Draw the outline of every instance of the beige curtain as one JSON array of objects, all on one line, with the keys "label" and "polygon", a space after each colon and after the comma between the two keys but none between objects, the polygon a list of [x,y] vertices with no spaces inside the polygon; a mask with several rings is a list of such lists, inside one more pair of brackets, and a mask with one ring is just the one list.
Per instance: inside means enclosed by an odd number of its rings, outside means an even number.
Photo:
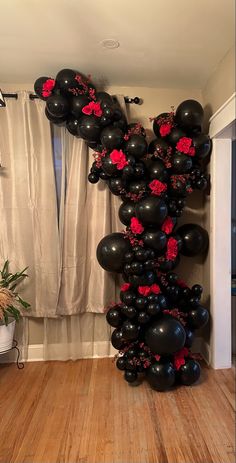
[{"label": "beige curtain", "polygon": [[[102,182],[92,185],[88,183],[87,178],[93,159],[93,151],[87,149],[85,142],[72,136],[63,129],[60,129],[62,148],[61,154],[62,158],[61,203],[60,225],[62,254],[61,286],[57,314],[66,315],[56,320],[44,319],[44,359],[57,359],[61,360],[110,355],[115,352],[110,343],[111,328],[107,325],[103,309],[107,304],[118,299],[119,293],[120,278],[103,270],[99,265],[96,258],[96,250],[98,242],[106,235],[114,231],[122,230],[124,226],[119,222],[118,213],[120,199],[110,193],[106,184]],[[123,96],[116,96],[125,114],[126,110]],[[55,134],[59,136],[57,128]]]},{"label": "beige curtain", "polygon": [[44,317],[45,316],[56,316],[59,288],[59,246],[56,196],[50,126],[44,114],[44,102],[37,100],[31,101],[27,92],[18,92],[18,100],[7,99],[7,107],[0,110],[0,162],[3,167],[0,172],[0,198],[1,218],[0,241],[0,257],[1,265],[7,258],[10,262],[10,268],[13,272],[28,266],[29,277],[21,286],[22,295],[31,305],[30,316]]}]

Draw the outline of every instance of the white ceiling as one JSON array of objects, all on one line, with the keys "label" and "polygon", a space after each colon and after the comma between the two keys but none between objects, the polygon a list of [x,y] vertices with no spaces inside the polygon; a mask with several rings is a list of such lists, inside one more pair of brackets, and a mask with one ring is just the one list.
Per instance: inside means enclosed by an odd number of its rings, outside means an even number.
[{"label": "white ceiling", "polygon": [[[202,88],[213,71],[234,42],[234,0],[228,0],[15,0],[0,0],[1,25],[0,32],[0,81],[8,83],[25,83],[32,82],[41,75],[55,76],[58,70],[67,67],[73,68],[92,75],[98,82],[116,85],[128,85],[159,87],[183,87]],[[104,49],[99,42],[108,37],[120,41],[120,48],[112,50]]]}]

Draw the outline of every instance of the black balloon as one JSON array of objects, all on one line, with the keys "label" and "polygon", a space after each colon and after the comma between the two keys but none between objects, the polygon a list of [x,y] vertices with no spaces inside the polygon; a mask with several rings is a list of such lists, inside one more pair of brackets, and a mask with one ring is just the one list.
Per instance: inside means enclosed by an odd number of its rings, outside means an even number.
[{"label": "black balloon", "polygon": [[189,329],[185,327],[186,338],[185,343],[185,347],[190,348],[191,348],[194,338],[194,332]]},{"label": "black balloon", "polygon": [[95,173],[91,172],[88,176],[88,181],[93,184],[96,184],[99,180],[99,175]]},{"label": "black balloon", "polygon": [[132,305],[134,303],[135,299],[135,293],[132,291],[121,291],[120,294],[121,301],[125,304],[130,305]]},{"label": "black balloon", "polygon": [[123,133],[121,129],[116,127],[108,126],[102,130],[101,136],[101,140],[102,144],[106,149],[111,150],[116,149],[120,149],[124,140],[123,139]]},{"label": "black balloon", "polygon": [[183,255],[191,257],[206,252],[209,242],[208,232],[199,225],[195,224],[186,224],[177,229],[176,233],[181,237],[182,242],[182,246],[180,251]]},{"label": "black balloon", "polygon": [[172,169],[174,173],[183,174],[188,172],[192,167],[192,161],[191,157],[187,156],[183,154],[175,154],[172,158]]},{"label": "black balloon", "polygon": [[163,119],[167,118],[169,115],[169,113],[162,113],[160,114],[154,119],[153,124],[153,130],[156,136],[159,137],[160,137],[160,126],[157,121],[162,118]]},{"label": "black balloon", "polygon": [[178,127],[174,127],[171,131],[169,135],[167,137],[168,142],[172,145],[176,146],[176,145],[180,138],[186,137],[186,133],[180,128]]},{"label": "black balloon", "polygon": [[154,196],[150,196],[140,200],[136,205],[135,209],[137,218],[146,226],[154,226],[162,224],[167,215],[167,206],[165,202],[161,199]]},{"label": "black balloon", "polygon": [[112,272],[116,272],[121,273],[123,270],[125,253],[126,253],[130,250],[130,246],[129,242],[122,233],[112,233],[112,234],[105,236],[99,243],[97,247],[97,258],[100,265],[106,270]]},{"label": "black balloon", "polygon": [[178,373],[179,373],[179,378],[182,384],[189,386],[193,384],[198,380],[200,376],[201,370],[200,366],[198,362],[192,359],[186,359],[185,364],[181,366]]},{"label": "black balloon", "polygon": [[158,252],[162,251],[165,247],[167,242],[167,238],[165,233],[160,230],[150,230],[152,229],[145,231],[142,236],[142,238],[145,244],[157,252]]},{"label": "black balloon", "polygon": [[125,370],[126,359],[123,357],[119,357],[116,362],[116,365],[119,370]]},{"label": "black balloon", "polygon": [[47,107],[45,107],[45,114],[48,120],[54,124],[59,125],[59,126],[64,124],[64,123],[67,119],[68,115],[66,114],[65,116],[58,118],[60,117],[55,117],[50,114],[47,109]]},{"label": "black balloon", "polygon": [[122,331],[120,329],[116,328],[113,332],[111,338],[111,342],[114,348],[118,350],[122,349],[125,343],[124,343]]},{"label": "black balloon", "polygon": [[137,379],[137,372],[128,370],[124,372],[126,373],[125,374],[124,377],[127,382],[132,383],[136,381]]},{"label": "black balloon", "polygon": [[79,119],[79,135],[84,139],[88,141],[98,141],[100,136],[100,132],[101,130],[98,119],[96,117],[92,116],[84,116]]},{"label": "black balloon", "polygon": [[201,328],[206,325],[209,319],[209,311],[200,305],[199,305],[188,312],[188,325],[193,329],[197,329]]},{"label": "black balloon", "polygon": [[76,89],[83,90],[83,86],[76,80],[76,76],[79,76],[84,82],[85,80],[84,76],[81,74],[71,69],[61,69],[63,70],[59,71],[56,77],[56,81],[58,86],[59,86],[61,93],[66,95],[73,95],[73,90]]},{"label": "black balloon", "polygon": [[109,105],[113,104],[113,101],[111,95],[107,94],[109,93],[103,92],[97,92],[96,97],[97,101],[99,101],[100,103],[111,104]]},{"label": "black balloon", "polygon": [[108,185],[109,189],[113,194],[118,196],[122,194],[121,193],[124,187],[124,183],[122,179],[120,178],[112,178],[108,180]]},{"label": "black balloon", "polygon": [[124,149],[126,153],[133,156],[138,159],[142,158],[147,152],[148,145],[145,139],[142,135],[138,135],[134,134],[136,135],[131,135],[128,141],[126,141]]},{"label": "black balloon", "polygon": [[182,349],[185,343],[186,337],[185,331],[182,324],[177,320],[170,316],[165,315],[160,319],[154,322],[150,326],[146,331],[145,335],[145,339],[148,346],[152,352],[160,355],[167,354],[173,354],[178,351]]},{"label": "black balloon", "polygon": [[106,319],[109,324],[113,327],[120,327],[122,323],[122,318],[120,312],[120,310],[115,307],[113,307],[107,312],[106,317]]},{"label": "black balloon", "polygon": [[147,168],[148,174],[151,180],[153,179],[157,179],[162,182],[163,182],[167,181],[168,177],[168,173],[162,161],[160,160],[154,160],[156,161],[147,162]]},{"label": "black balloon", "polygon": [[148,151],[150,154],[154,154],[162,156],[167,154],[169,147],[168,143],[163,139],[162,138],[159,138],[155,139],[149,144]]},{"label": "black balloon", "polygon": [[192,139],[193,141],[193,146],[195,149],[195,155],[197,159],[204,159],[210,154],[212,147],[212,142],[209,136],[205,134],[201,133],[199,134],[193,135]]},{"label": "black balloon", "polygon": [[113,163],[111,158],[109,154],[108,154],[102,158],[102,167],[104,171],[107,175],[113,176],[117,176],[121,174],[121,171],[118,170],[116,164]]},{"label": "black balloon", "polygon": [[174,384],[175,380],[175,371],[172,364],[169,362],[165,362],[167,363],[155,363],[150,366],[147,373],[147,379],[152,388],[158,391],[164,391],[170,388]]},{"label": "black balloon", "polygon": [[50,115],[56,118],[62,118],[68,115],[69,109],[69,104],[67,99],[61,95],[56,94],[51,96],[47,99],[46,106],[47,110]]},{"label": "black balloon", "polygon": [[200,103],[195,100],[184,100],[177,108],[175,118],[176,122],[182,127],[187,130],[197,129],[201,129],[201,128],[203,121],[204,112],[202,107]]},{"label": "black balloon", "polygon": [[83,107],[89,104],[90,100],[87,96],[83,95],[78,95],[80,96],[73,96],[70,100],[70,110],[73,116],[78,119],[79,118],[83,116],[83,112],[82,111]]},{"label": "black balloon", "polygon": [[138,181],[130,182],[129,187],[129,189],[130,193],[138,195],[139,194],[143,191],[145,191],[146,187],[146,182],[144,180],[140,180]]},{"label": "black balloon", "polygon": [[119,209],[119,216],[120,220],[124,225],[128,226],[130,225],[130,221],[133,216],[135,216],[135,203],[130,201],[128,201],[122,203]]},{"label": "black balloon", "polygon": [[77,136],[79,135],[78,124],[78,120],[73,117],[70,117],[67,122],[66,125],[66,127],[69,132],[70,133],[75,136]]},{"label": "black balloon", "polygon": [[139,326],[134,323],[130,320],[126,320],[128,321],[125,321],[122,327],[123,338],[127,341],[134,340],[136,340],[139,334]]},{"label": "black balloon", "polygon": [[36,94],[39,98],[43,100],[47,100],[47,99],[50,95],[50,94],[47,96],[43,96],[43,86],[47,80],[52,80],[50,79],[52,78],[43,76],[44,77],[40,77],[35,81],[34,86],[34,90]]}]

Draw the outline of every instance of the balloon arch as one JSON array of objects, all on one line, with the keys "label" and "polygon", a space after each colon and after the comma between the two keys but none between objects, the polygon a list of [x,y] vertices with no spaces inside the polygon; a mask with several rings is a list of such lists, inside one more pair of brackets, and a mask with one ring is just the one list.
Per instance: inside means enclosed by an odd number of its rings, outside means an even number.
[{"label": "balloon arch", "polygon": [[208,245],[208,233],[197,224],[188,224],[177,228],[177,219],[182,215],[187,197],[194,189],[205,190],[208,186],[208,179],[204,171],[211,153],[211,139],[201,131],[204,113],[201,104],[194,100],[183,101],[176,110],[158,115],[152,120],[155,137],[148,146],[144,128],[139,124],[128,124],[126,118],[117,102],[108,93],[98,92],[88,77],[69,69],[62,69],[55,78],[42,77],[37,79],[34,86],[36,94],[46,101],[45,115],[53,124],[64,124],[72,135],[83,138],[94,151],[94,159],[88,178],[89,182],[96,183],[100,180],[106,182],[110,191],[121,198],[122,202],[119,209],[119,218],[127,229],[121,233],[112,233],[101,240],[97,248],[97,260],[106,271],[121,273],[124,280],[120,292],[120,301],[108,307],[106,311],[107,322],[114,328],[110,341],[117,351],[116,367],[124,372],[124,379],[131,384],[145,375],[151,387],[162,392],[175,384],[191,385],[200,378],[200,366],[191,350],[195,331],[208,323],[209,313],[200,303],[203,288],[198,284],[189,287],[173,270],[178,266],[181,254],[191,257],[206,252]]}]

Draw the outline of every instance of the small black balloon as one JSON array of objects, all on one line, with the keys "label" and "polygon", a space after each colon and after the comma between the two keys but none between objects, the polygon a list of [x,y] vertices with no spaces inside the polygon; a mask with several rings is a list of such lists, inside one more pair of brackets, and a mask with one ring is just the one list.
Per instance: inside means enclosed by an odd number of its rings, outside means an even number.
[{"label": "small black balloon", "polygon": [[140,311],[142,312],[139,312],[138,317],[138,322],[141,324],[145,324],[149,322],[150,318],[149,314],[144,311]]},{"label": "small black balloon", "polygon": [[135,340],[138,338],[139,333],[139,329],[138,325],[137,325],[130,320],[123,322],[122,329],[123,337],[126,341]]},{"label": "small black balloon", "polygon": [[92,173],[89,173],[88,177],[88,181],[93,184],[94,184],[98,183],[99,179],[99,177],[96,173],[90,172]]},{"label": "small black balloon", "polygon": [[118,350],[122,349],[125,343],[124,342],[122,332],[120,329],[116,328],[113,332],[111,336],[111,342],[114,348]]},{"label": "small black balloon", "polygon": [[170,388],[174,384],[175,380],[175,371],[172,364],[169,362],[165,362],[167,363],[155,363],[150,366],[147,372],[147,379],[152,388],[158,391],[164,391]]},{"label": "small black balloon", "polygon": [[41,99],[46,101],[47,100],[50,95],[51,97],[51,91],[45,93],[45,96],[43,96],[43,88],[45,83],[49,80],[53,83],[53,79],[52,79],[49,77],[42,76],[37,79],[34,84],[34,90],[37,96]]},{"label": "small black balloon", "polygon": [[132,383],[136,381],[138,376],[136,371],[132,371],[129,370],[125,371],[125,373],[124,377],[127,382]]},{"label": "small black balloon", "polygon": [[182,324],[177,320],[171,317],[165,315],[160,319],[152,323],[146,331],[145,334],[145,339],[148,346],[151,350],[153,352],[160,355],[167,354],[173,354],[178,351],[182,349],[185,343],[186,336],[185,331]]},{"label": "small black balloon", "polygon": [[142,158],[147,152],[148,145],[145,139],[142,135],[137,135],[135,134],[130,136],[128,142],[127,140],[124,147],[125,153],[126,153],[133,156],[138,159]]},{"label": "small black balloon", "polygon": [[118,211],[120,221],[125,225],[128,226],[130,225],[131,218],[135,216],[135,203],[131,201],[127,201],[125,202],[124,202],[120,205],[119,212]]},{"label": "small black balloon", "polygon": [[105,155],[107,156],[102,157],[102,167],[104,171],[107,175],[113,176],[120,175],[120,173],[117,169],[116,164],[113,163],[111,158],[109,154]]},{"label": "small black balloon", "polygon": [[123,139],[123,134],[122,130],[116,127],[108,126],[102,130],[101,136],[101,140],[102,144],[106,149],[111,150],[116,149],[120,149],[124,140]]},{"label": "small black balloon", "polygon": [[122,178],[118,177],[119,178],[110,178],[108,181],[108,185],[109,189],[113,194],[118,196],[121,195],[122,191],[124,187],[125,186],[123,181]]},{"label": "small black balloon", "polygon": [[156,316],[160,314],[161,313],[161,309],[159,304],[155,303],[150,303],[149,305],[148,303],[147,309],[147,313],[152,316]]},{"label": "small black balloon", "polygon": [[186,359],[185,364],[181,366],[178,372],[179,378],[182,384],[189,386],[195,383],[200,377],[201,370],[200,366],[198,362],[192,359]]},{"label": "small black balloon", "polygon": [[136,317],[137,313],[136,309],[132,306],[125,305],[123,306],[122,306],[121,310],[123,315],[125,315],[128,319],[132,319]]},{"label": "small black balloon", "polygon": [[141,223],[147,226],[154,226],[162,224],[167,215],[167,206],[165,202],[161,199],[154,196],[148,196],[148,197],[141,199],[136,205],[135,209],[137,218],[141,221]]},{"label": "small black balloon", "polygon": [[67,99],[61,95],[57,94],[53,95],[48,98],[46,103],[46,107],[50,115],[56,118],[60,118],[64,117],[68,115],[69,109],[69,104]]},{"label": "small black balloon", "polygon": [[79,135],[84,139],[88,141],[95,141],[99,140],[101,129],[97,118],[93,116],[84,116],[79,119]]},{"label": "small black balloon", "polygon": [[194,338],[194,334],[193,331],[185,327],[186,338],[185,343],[185,347],[190,348],[191,348],[191,347],[193,343]]},{"label": "small black balloon", "polygon": [[72,135],[77,136],[79,135],[78,124],[78,120],[73,117],[71,117],[67,120],[66,127],[67,129]]},{"label": "small black balloon", "polygon": [[168,118],[169,114],[170,113],[162,113],[155,117],[155,118],[153,122],[153,130],[156,136],[159,137],[160,137],[160,126],[163,125],[158,123],[161,119],[163,120],[163,124],[165,123],[165,119]]},{"label": "small black balloon", "polygon": [[77,119],[83,116],[83,112],[82,111],[83,107],[89,104],[90,100],[86,95],[80,95],[78,96],[72,96],[70,100],[70,111],[75,118]]},{"label": "small black balloon", "polygon": [[209,136],[203,133],[198,133],[200,134],[193,135],[192,139],[193,141],[193,146],[195,149],[195,154],[196,158],[201,160],[207,158],[211,152],[212,146],[212,142]]},{"label": "small black balloon", "polygon": [[151,154],[158,155],[162,156],[167,154],[169,147],[168,143],[163,139],[159,138],[156,138],[149,144],[148,151]]},{"label": "small black balloon", "polygon": [[186,137],[186,132],[184,132],[181,128],[177,127],[174,127],[171,131],[169,135],[167,137],[168,142],[172,145],[176,146],[176,145],[180,138]]},{"label": "small black balloon", "polygon": [[142,310],[146,307],[147,303],[147,298],[145,297],[137,297],[135,300],[135,306],[138,310]]},{"label": "small black balloon", "polygon": [[197,297],[201,296],[201,295],[203,291],[203,287],[201,285],[197,284],[196,284],[192,286],[191,291],[194,296],[199,296]]},{"label": "small black balloon", "polygon": [[45,107],[45,114],[48,120],[54,124],[59,125],[57,126],[64,125],[65,121],[66,121],[68,117],[67,113],[65,116],[58,118],[60,117],[55,117],[50,114],[47,109],[47,107]]},{"label": "small black balloon", "polygon": [[130,305],[132,305],[135,299],[135,293],[132,291],[121,291],[120,294],[121,301],[125,304]]},{"label": "small black balloon", "polygon": [[120,370],[125,370],[126,360],[124,357],[119,357],[116,362],[116,367]]},{"label": "small black balloon", "polygon": [[142,238],[145,244],[151,248],[158,252],[162,251],[165,247],[167,242],[167,238],[165,233],[160,230],[153,230],[149,229],[143,233]]},{"label": "small black balloon", "polygon": [[182,247],[180,251],[183,255],[191,257],[206,252],[209,242],[208,232],[199,225],[195,224],[186,224],[177,229],[176,233],[181,236],[182,242]]},{"label": "small black balloon", "polygon": [[100,265],[106,270],[112,272],[116,272],[121,273],[123,270],[125,253],[127,253],[130,249],[130,245],[128,240],[123,237],[125,236],[121,233],[112,233],[112,234],[105,236],[99,243],[97,247],[97,258]]},{"label": "small black balloon", "polygon": [[120,310],[114,307],[113,307],[107,312],[106,317],[106,319],[109,324],[113,327],[120,327],[122,323],[122,318],[120,312]]},{"label": "small black balloon", "polygon": [[130,182],[129,187],[129,189],[130,193],[135,194],[137,195],[146,190],[146,185],[147,187],[146,181],[142,180],[136,180],[138,181]]},{"label": "small black balloon", "polygon": [[174,173],[181,174],[187,173],[192,167],[192,161],[191,157],[187,156],[183,154],[175,154],[172,158],[172,170]]},{"label": "small black balloon", "polygon": [[188,323],[189,327],[193,329],[197,329],[201,328],[206,325],[209,319],[209,314],[208,310],[203,307],[199,305],[199,306],[189,311],[188,316]]},{"label": "small black balloon", "polygon": [[146,167],[147,165],[147,171],[149,176],[151,180],[156,179],[157,179],[162,182],[165,182],[168,178],[168,173],[166,168],[161,160],[154,160],[156,161],[151,161],[147,162]]}]

